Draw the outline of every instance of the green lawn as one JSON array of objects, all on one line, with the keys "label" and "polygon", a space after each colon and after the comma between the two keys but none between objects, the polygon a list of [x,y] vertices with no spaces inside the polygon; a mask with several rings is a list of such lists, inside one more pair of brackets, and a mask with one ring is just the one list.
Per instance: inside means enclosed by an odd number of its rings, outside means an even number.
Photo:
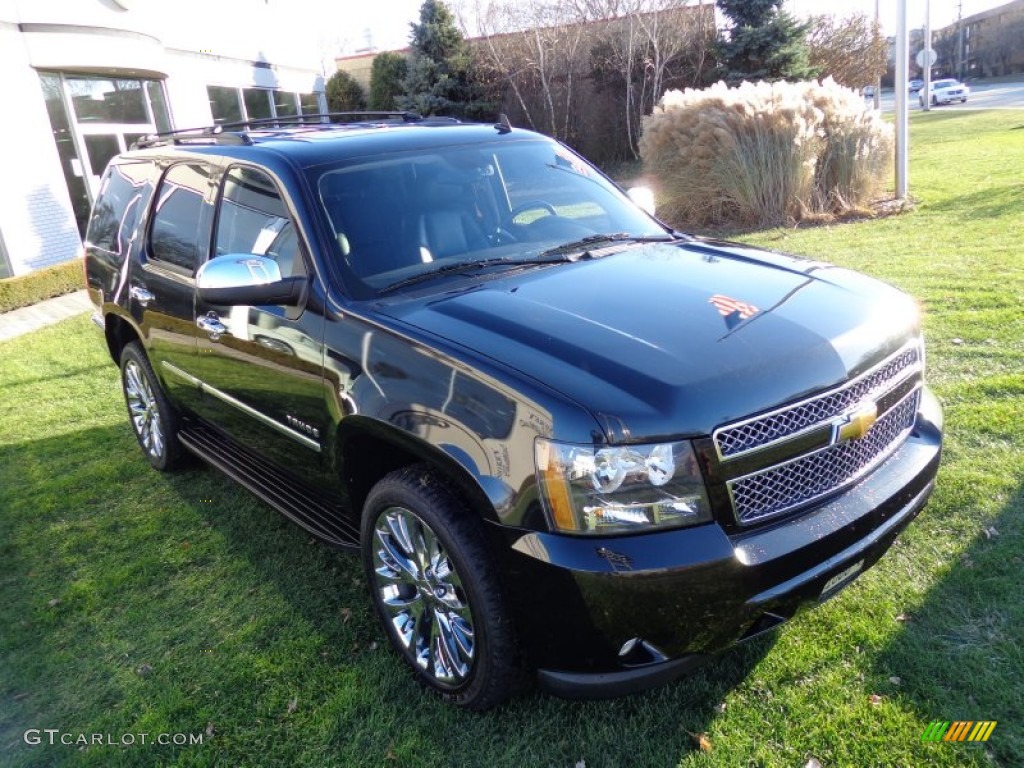
[{"label": "green lawn", "polygon": [[[877,567],[819,610],[803,614],[769,638],[732,650],[689,679],[648,694],[606,702],[570,702],[530,693],[485,716],[459,712],[420,692],[389,651],[375,623],[356,559],[324,549],[239,487],[206,469],[166,477],[148,469],[128,427],[114,369],[87,317],[0,344],[0,765],[174,765],[561,766],[805,766],[813,756],[823,766],[1024,766],[1024,486],[1024,269],[1020,253],[1024,224],[1024,112],[936,112],[914,114],[910,185],[918,207],[902,216],[830,227],[755,233],[743,239],[859,268],[913,292],[925,307],[929,377],[947,410],[947,448],[937,490],[928,507]],[[68,738],[169,733],[203,735],[203,744],[106,746],[50,745],[44,729],[60,729]],[[998,720],[987,744],[921,743],[921,733],[932,720]],[[25,744],[26,730],[38,728],[42,744]]]}]

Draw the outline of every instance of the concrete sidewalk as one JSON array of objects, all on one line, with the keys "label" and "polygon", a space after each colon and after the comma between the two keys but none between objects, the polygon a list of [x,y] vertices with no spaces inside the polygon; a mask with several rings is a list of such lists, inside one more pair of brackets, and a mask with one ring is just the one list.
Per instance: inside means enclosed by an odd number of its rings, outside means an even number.
[{"label": "concrete sidewalk", "polygon": [[20,308],[0,315],[0,342],[16,337],[89,311],[94,308],[85,289],[73,293],[49,299],[28,307]]}]

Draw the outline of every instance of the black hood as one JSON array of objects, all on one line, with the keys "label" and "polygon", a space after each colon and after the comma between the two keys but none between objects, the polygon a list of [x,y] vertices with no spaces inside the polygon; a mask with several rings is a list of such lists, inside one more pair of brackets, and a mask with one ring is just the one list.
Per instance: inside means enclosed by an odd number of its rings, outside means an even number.
[{"label": "black hood", "polygon": [[587,408],[604,427],[610,440],[645,440],[670,436],[707,435],[717,426],[839,384],[902,346],[917,330],[917,308],[912,299],[896,289],[849,270],[732,244],[701,242],[634,246],[598,259],[531,268],[484,281],[473,289],[387,303],[381,310],[399,320],[475,351],[540,381]]}]

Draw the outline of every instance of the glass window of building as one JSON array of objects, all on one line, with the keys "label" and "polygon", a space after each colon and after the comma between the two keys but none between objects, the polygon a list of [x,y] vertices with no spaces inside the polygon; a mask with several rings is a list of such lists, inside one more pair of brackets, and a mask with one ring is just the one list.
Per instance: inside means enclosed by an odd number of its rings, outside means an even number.
[{"label": "glass window of building", "polygon": [[239,99],[239,89],[214,85],[207,85],[207,91],[212,115],[215,123],[219,124],[229,122],[241,121],[243,117]]},{"label": "glass window of building", "polygon": [[247,88],[243,90],[243,97],[246,113],[246,119],[251,120],[273,117],[271,95],[271,91],[265,89]]},{"label": "glass window of building", "polygon": [[294,92],[278,91],[273,91],[275,116],[280,117],[290,117],[298,114],[297,103],[297,96]]}]

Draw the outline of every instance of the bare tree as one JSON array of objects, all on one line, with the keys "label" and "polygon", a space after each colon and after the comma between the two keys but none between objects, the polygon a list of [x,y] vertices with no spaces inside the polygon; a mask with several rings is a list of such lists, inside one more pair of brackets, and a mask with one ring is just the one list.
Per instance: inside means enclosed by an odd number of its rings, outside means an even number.
[{"label": "bare tree", "polygon": [[825,15],[811,17],[808,38],[811,64],[821,76],[831,76],[838,83],[854,88],[873,83],[886,71],[888,54],[886,41],[877,22],[864,14],[856,14],[842,18]]},{"label": "bare tree", "polygon": [[475,41],[479,60],[506,84],[507,93],[530,126],[573,143],[584,134],[591,138],[595,124],[609,122],[609,108],[618,114],[619,135],[608,138],[635,159],[642,115],[650,111],[666,87],[697,84],[704,70],[713,32],[713,5],[707,0],[494,0],[475,0],[474,17],[481,36]]},{"label": "bare tree", "polygon": [[580,50],[586,32],[567,11],[566,7],[550,0],[528,0],[516,3],[491,0],[487,2],[477,2],[475,13],[481,35],[477,43],[478,52],[488,66],[505,80],[530,126],[567,140],[572,132],[571,121],[577,96],[576,88],[580,70]]}]

